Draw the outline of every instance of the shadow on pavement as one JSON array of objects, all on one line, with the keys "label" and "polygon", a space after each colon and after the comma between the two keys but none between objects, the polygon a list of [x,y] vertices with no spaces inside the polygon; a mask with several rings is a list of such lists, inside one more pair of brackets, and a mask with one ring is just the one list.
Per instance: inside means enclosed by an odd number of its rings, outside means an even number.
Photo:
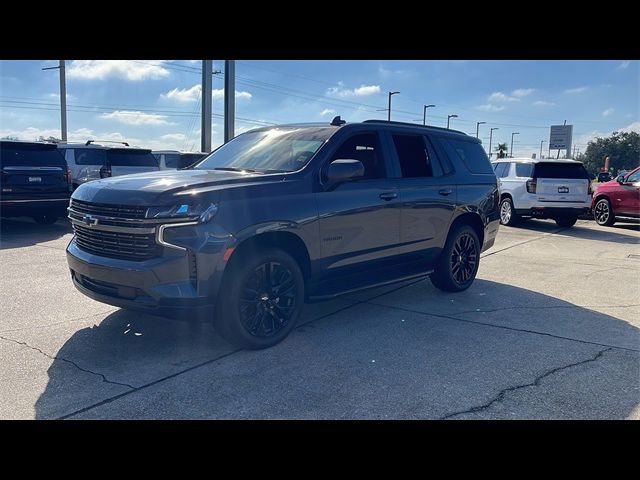
[{"label": "shadow on pavement", "polygon": [[[48,371],[49,382],[35,405],[36,418],[57,418],[123,393],[123,397],[107,405],[110,410],[92,410],[94,415],[114,418],[440,418],[473,405],[482,405],[505,389],[532,381],[567,365],[586,363],[582,371],[589,381],[574,382],[559,394],[565,402],[556,411],[553,403],[538,413],[516,410],[513,418],[627,418],[638,405],[638,354],[624,345],[638,345],[639,330],[624,320],[525,289],[478,279],[468,291],[454,295],[434,290],[427,280],[346,308],[312,321],[302,316],[299,327],[281,344],[259,352],[236,351],[207,325],[198,333],[187,324],[120,310],[109,315],[98,325],[78,331],[62,345]],[[107,383],[119,384],[116,394],[102,390]],[[80,369],[94,374],[79,381]],[[625,368],[609,364],[623,358]],[[606,349],[607,342],[622,349]],[[83,402],[79,406],[78,392],[83,392]],[[374,369],[370,358],[379,359]],[[565,335],[580,341],[560,338]],[[69,368],[70,361],[79,368]]]},{"label": "shadow on pavement", "polygon": [[517,229],[540,232],[552,232],[560,230],[562,235],[583,239],[605,241],[624,244],[636,244],[640,243],[640,239],[637,235],[633,235],[631,232],[636,231],[640,231],[640,225],[617,223],[611,227],[600,227],[594,221],[589,227],[577,224],[570,228],[560,229],[554,221],[530,219],[521,222],[513,228]]},{"label": "shadow on pavement", "polygon": [[71,224],[65,219],[59,219],[54,225],[40,225],[36,223],[31,219],[26,217],[18,219],[0,218],[0,249],[7,249],[23,247],[54,240],[72,232]]}]

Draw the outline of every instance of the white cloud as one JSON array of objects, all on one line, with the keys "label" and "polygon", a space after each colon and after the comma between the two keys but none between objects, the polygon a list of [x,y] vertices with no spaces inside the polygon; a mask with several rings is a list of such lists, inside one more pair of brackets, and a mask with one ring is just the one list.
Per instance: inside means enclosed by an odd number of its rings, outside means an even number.
[{"label": "white cloud", "polygon": [[626,127],[622,128],[617,131],[624,132],[635,132],[640,133],[640,122],[638,121],[637,121],[632,123]]},{"label": "white cloud", "polygon": [[67,67],[67,75],[70,79],[93,80],[103,80],[109,78],[117,78],[132,81],[139,81],[151,79],[159,79],[169,76],[170,72],[163,65],[164,61],[151,60],[140,63],[136,61],[118,60],[75,60]]},{"label": "white cloud", "polygon": [[483,104],[485,105],[480,105],[476,107],[477,109],[489,112],[495,112],[500,111],[505,109],[505,106],[499,106],[491,104]]},{"label": "white cloud", "polygon": [[200,95],[201,91],[201,85],[197,84],[192,87],[183,89],[175,88],[166,93],[161,94],[161,98],[178,101],[179,102],[192,102],[197,101]]},{"label": "white cloud", "polygon": [[615,109],[613,108],[608,108],[602,112],[602,115],[605,117],[607,117],[611,115],[615,112]]},{"label": "white cloud", "polygon": [[502,92],[494,92],[488,97],[487,101],[490,103],[497,102],[509,102],[518,101],[521,99],[511,96],[510,96]]},{"label": "white cloud", "polygon": [[511,92],[511,95],[515,97],[520,98],[527,96],[531,94],[536,90],[532,88],[527,88],[525,89],[516,89]]},{"label": "white cloud", "polygon": [[[175,88],[166,93],[161,94],[161,98],[168,100],[172,100],[180,102],[194,102],[199,99],[201,92],[201,84],[197,84],[191,87],[182,89]],[[248,100],[252,98],[252,94],[246,91],[235,91],[235,98]],[[224,89],[212,89],[212,98],[215,100],[219,100],[224,98]]]},{"label": "white cloud", "polygon": [[129,111],[120,110],[101,114],[98,118],[115,120],[128,125],[168,125],[172,123],[167,121],[167,116],[163,115],[146,113],[139,111]]},{"label": "white cloud", "polygon": [[[51,93],[46,96],[50,99],[60,100],[60,94],[58,93]],[[77,100],[77,97],[71,94],[67,93],[66,96],[67,101],[73,101]]]},{"label": "white cloud", "polygon": [[580,87],[578,87],[570,89],[566,89],[564,92],[564,93],[569,94],[577,94],[582,93],[587,90],[588,87],[584,86]]},{"label": "white cloud", "polygon": [[332,87],[328,89],[326,93],[328,96],[347,97],[357,97],[368,96],[380,93],[381,90],[379,85],[364,85],[364,84],[359,87],[353,89],[349,89],[345,88],[343,82],[338,82],[339,87]]},{"label": "white cloud", "polygon": [[333,109],[325,109],[320,112],[320,116],[324,116],[329,115],[335,113],[335,110]]},{"label": "white cloud", "polygon": [[540,100],[533,102],[532,105],[537,106],[552,106],[557,105],[553,102],[551,102]]},{"label": "white cloud", "polygon": [[618,69],[624,69],[628,68],[631,62],[630,60],[625,60],[627,61],[623,61],[617,68]]},{"label": "white cloud", "polygon": [[179,133],[172,133],[168,134],[162,135],[159,137],[164,140],[180,142],[180,141],[184,141],[188,138],[185,134]]}]

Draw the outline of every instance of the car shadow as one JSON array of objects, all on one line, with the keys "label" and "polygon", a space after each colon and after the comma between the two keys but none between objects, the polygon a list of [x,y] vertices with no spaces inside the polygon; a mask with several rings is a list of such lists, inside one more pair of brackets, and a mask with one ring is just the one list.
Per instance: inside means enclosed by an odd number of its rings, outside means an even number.
[{"label": "car shadow", "polygon": [[41,225],[29,218],[25,217],[23,218],[0,218],[0,249],[8,249],[25,247],[54,240],[72,232],[72,228],[70,222],[65,218],[59,219],[55,224],[49,225]]},{"label": "car shadow", "polygon": [[640,231],[640,225],[617,223],[611,227],[603,227],[599,226],[593,222],[589,227],[577,224],[569,228],[561,228],[553,221],[547,220],[527,219],[519,223],[515,228],[525,230],[540,232],[547,232],[551,233],[560,230],[562,235],[591,240],[597,240],[625,244],[636,244],[640,243],[640,239],[637,235],[633,235],[631,232],[636,231]]},{"label": "car shadow", "polygon": [[[408,414],[394,410],[398,404],[418,402],[419,418],[439,418],[465,401],[474,404],[477,385],[486,385],[482,394],[489,398],[512,382],[525,383],[533,380],[543,372],[593,356],[605,343],[620,347],[621,355],[637,355],[640,331],[626,321],[523,288],[479,279],[469,290],[454,295],[435,290],[427,280],[384,294],[361,295],[354,305],[323,316],[304,313],[299,326],[280,345],[257,352],[235,350],[206,325],[199,331],[188,324],[118,309],[97,325],[76,331],[57,352],[48,372],[48,383],[35,405],[36,418],[59,418],[124,394],[104,417],[197,417],[203,412],[218,418],[233,415],[245,418],[266,418],[270,413],[258,402],[239,413],[234,404],[245,390],[253,395],[268,395],[270,403],[283,405],[285,417],[300,418],[305,398],[294,398],[290,392],[316,391],[316,417],[331,418],[337,417],[334,387],[357,398],[376,398],[378,413],[394,419]],[[562,400],[569,405],[561,412],[571,418],[583,418],[568,407],[588,397],[594,417],[627,418],[638,406],[638,371],[638,362],[625,358],[627,374],[604,374],[596,368],[587,381],[571,383],[571,396]],[[388,352],[386,369],[393,374],[389,377],[376,377],[374,373],[364,373],[358,368],[360,354],[370,359],[368,350]],[[172,381],[200,371],[200,379],[179,388]],[[137,415],[128,410],[125,398],[144,405]],[[146,398],[162,381],[162,400]],[[222,389],[226,393],[204,394],[202,388]],[[342,406],[357,416],[358,404]],[[328,378],[341,378],[341,385],[326,384]],[[173,399],[188,398],[184,405]],[[527,416],[516,411],[514,419]],[[611,392],[615,392],[615,403],[611,403]],[[380,397],[375,389],[388,393]],[[318,357],[331,360],[317,362]]]}]

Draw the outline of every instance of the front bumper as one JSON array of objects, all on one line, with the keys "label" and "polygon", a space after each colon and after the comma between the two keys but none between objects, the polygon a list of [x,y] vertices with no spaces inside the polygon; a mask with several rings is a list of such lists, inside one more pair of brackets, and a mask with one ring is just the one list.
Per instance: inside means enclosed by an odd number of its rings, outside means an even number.
[{"label": "front bumper", "polygon": [[202,320],[212,314],[225,265],[223,256],[228,240],[205,235],[203,224],[196,227],[185,227],[188,247],[183,250],[163,248],[161,256],[142,261],[118,259],[94,254],[81,249],[73,237],[67,248],[67,259],[73,283],[79,291],[93,299],[114,306],[132,309],[169,318]]}]

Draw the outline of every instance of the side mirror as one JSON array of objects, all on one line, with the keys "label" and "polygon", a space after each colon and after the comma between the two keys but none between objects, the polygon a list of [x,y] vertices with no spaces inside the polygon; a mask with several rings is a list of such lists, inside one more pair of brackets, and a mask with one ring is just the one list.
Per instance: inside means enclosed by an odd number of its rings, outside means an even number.
[{"label": "side mirror", "polygon": [[333,161],[329,166],[327,173],[328,182],[332,184],[347,181],[351,179],[364,176],[364,166],[361,161],[350,159],[339,159]]}]

